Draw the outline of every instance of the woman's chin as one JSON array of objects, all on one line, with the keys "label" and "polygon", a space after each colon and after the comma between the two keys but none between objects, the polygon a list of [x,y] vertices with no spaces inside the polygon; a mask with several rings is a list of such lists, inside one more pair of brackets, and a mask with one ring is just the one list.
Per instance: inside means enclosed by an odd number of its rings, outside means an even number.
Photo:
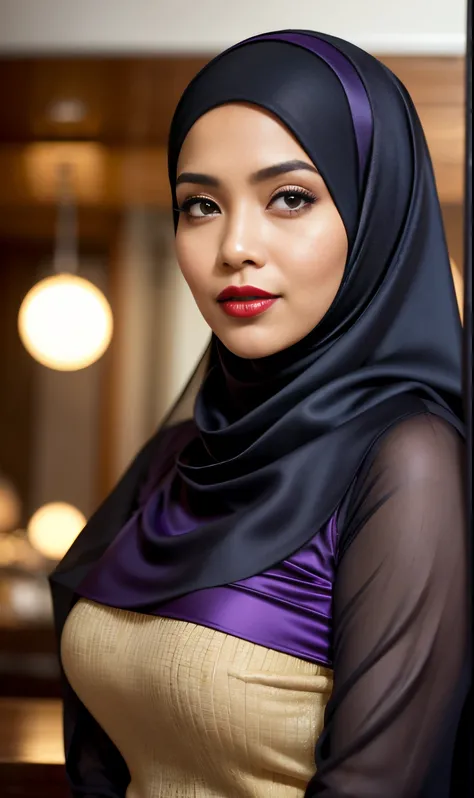
[{"label": "woman's chin", "polygon": [[257,331],[242,330],[238,332],[246,334],[217,335],[226,348],[236,356],[245,359],[257,359],[266,357],[272,355],[286,347],[285,343],[275,339],[275,337],[268,334],[261,335],[254,333]]}]

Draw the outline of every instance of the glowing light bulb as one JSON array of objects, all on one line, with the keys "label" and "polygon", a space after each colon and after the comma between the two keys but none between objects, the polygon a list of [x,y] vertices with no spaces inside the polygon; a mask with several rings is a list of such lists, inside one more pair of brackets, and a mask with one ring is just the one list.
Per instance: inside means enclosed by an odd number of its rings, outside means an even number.
[{"label": "glowing light bulb", "polygon": [[110,306],[102,292],[90,281],[72,274],[59,274],[41,280],[29,292],[23,301],[19,312],[18,325],[20,337],[27,351],[41,364],[50,368],[62,371],[74,371],[87,367],[99,359],[104,353],[109,345],[113,331],[113,318]]},{"label": "glowing light bulb", "polygon": [[50,559],[57,560],[62,558],[86,524],[86,518],[78,509],[71,505],[63,502],[56,502],[44,505],[37,510],[31,518],[27,528],[28,538],[32,546],[44,556]]}]

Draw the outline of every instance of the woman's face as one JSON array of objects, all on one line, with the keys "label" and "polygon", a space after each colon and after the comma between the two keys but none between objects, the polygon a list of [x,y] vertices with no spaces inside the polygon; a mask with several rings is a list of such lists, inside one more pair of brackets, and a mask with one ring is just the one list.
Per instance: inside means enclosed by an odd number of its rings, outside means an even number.
[{"label": "woman's face", "polygon": [[342,279],[348,251],[347,235],[339,213],[318,170],[287,128],[274,115],[254,106],[237,103],[214,108],[201,117],[190,130],[184,142],[178,161],[176,192],[180,214],[176,240],[178,262],[201,313],[217,337],[234,354],[243,358],[260,358],[281,351],[302,339],[317,325],[332,304]]}]

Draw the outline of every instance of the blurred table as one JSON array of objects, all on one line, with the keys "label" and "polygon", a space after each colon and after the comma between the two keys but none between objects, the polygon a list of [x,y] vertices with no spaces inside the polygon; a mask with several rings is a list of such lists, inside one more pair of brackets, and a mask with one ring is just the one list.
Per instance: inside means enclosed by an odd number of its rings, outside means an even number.
[{"label": "blurred table", "polygon": [[16,573],[0,567],[0,697],[60,698],[60,675],[49,590],[45,576]]},{"label": "blurred table", "polygon": [[63,746],[61,701],[57,699],[0,698],[0,794],[2,798],[67,798],[69,794],[64,769],[64,751]]}]

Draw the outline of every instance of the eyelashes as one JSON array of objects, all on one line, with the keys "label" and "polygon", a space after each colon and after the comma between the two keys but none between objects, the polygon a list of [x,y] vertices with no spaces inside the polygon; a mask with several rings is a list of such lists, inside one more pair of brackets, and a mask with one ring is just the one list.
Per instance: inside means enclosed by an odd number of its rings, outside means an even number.
[{"label": "eyelashes", "polygon": [[212,209],[218,209],[218,205],[207,197],[199,195],[187,198],[181,205],[175,209],[181,213],[185,213],[189,216],[194,216],[194,218],[199,218],[199,214],[190,214],[191,209],[201,206],[202,214],[201,218],[211,215],[215,215]]},{"label": "eyelashes", "polygon": [[[273,207],[279,199],[283,199],[285,203],[287,203],[286,207],[279,209],[281,210],[298,212],[315,203],[317,198],[311,191],[297,187],[291,187],[289,188],[280,189],[271,199],[268,207]],[[295,199],[297,203],[303,201],[304,205],[295,208],[294,205]]]},{"label": "eyelashes", "polygon": [[[284,215],[289,216],[299,214],[313,205],[317,200],[317,196],[310,191],[297,186],[293,187],[286,187],[279,190],[272,196],[267,206],[267,209],[274,207]],[[220,210],[218,205],[215,201],[204,195],[195,195],[187,198],[175,210],[193,220],[216,216],[220,214]],[[282,199],[280,206],[276,204]],[[197,212],[193,213],[194,208]]]}]

